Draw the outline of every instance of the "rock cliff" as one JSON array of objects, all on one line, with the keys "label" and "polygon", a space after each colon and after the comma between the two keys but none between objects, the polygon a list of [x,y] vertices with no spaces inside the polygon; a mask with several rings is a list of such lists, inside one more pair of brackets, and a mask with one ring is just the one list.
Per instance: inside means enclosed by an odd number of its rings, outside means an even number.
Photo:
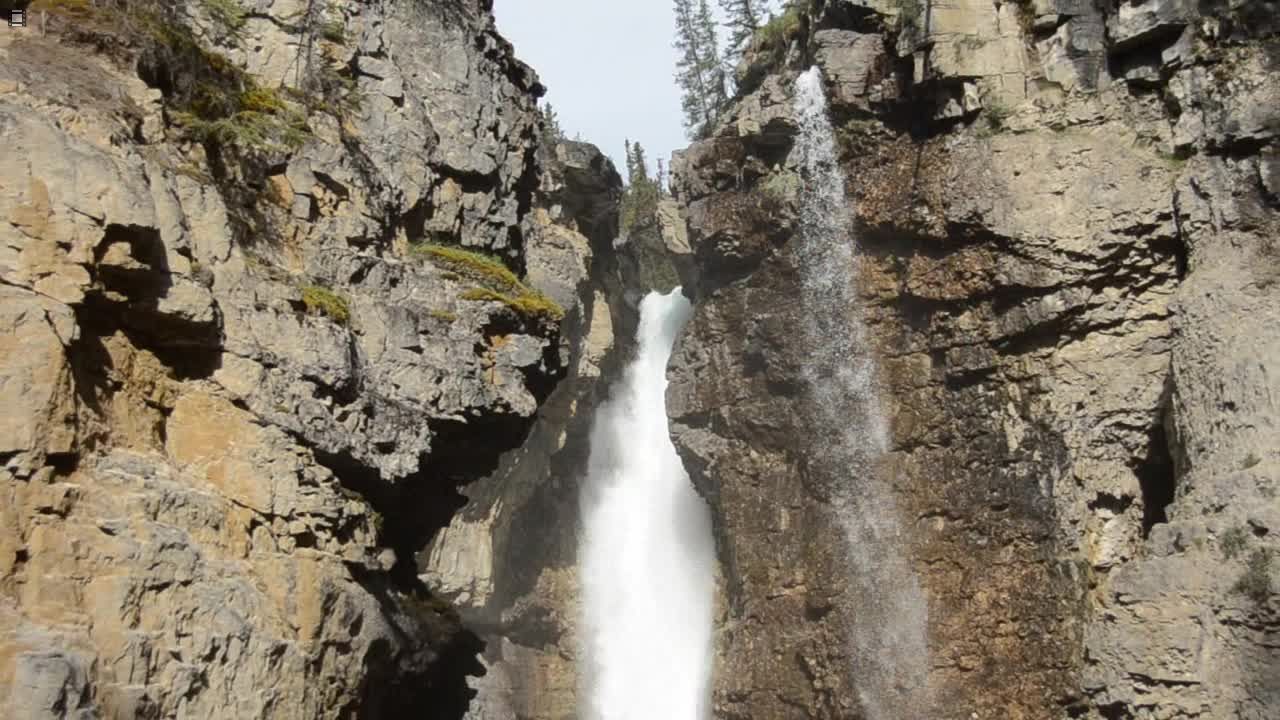
[{"label": "rock cliff", "polygon": [[542,86],[496,32],[485,0],[332,2],[276,0],[102,3],[39,0],[28,7],[32,28],[0,34],[0,126],[9,149],[0,160],[0,396],[5,410],[0,438],[0,715],[16,718],[351,718],[460,717],[469,705],[483,641],[445,597],[418,577],[418,554],[466,500],[457,489],[492,473],[529,434],[541,406],[563,414],[576,398],[554,389],[563,378],[588,375],[610,341],[609,279],[593,271],[593,245],[616,225],[617,174],[592,147],[547,139],[534,105]]},{"label": "rock cliff", "polygon": [[[716,717],[1265,718],[1280,706],[1275,553],[1280,524],[1277,336],[1280,209],[1275,182],[1280,118],[1277,19],[1274,3],[1017,3],[815,0],[759,39],[738,70],[740,96],[709,136],[676,156],[673,184],[688,226],[695,314],[676,348],[668,400],[674,440],[715,515],[724,592],[715,692]],[[814,409],[805,369],[814,354],[800,328],[828,309],[804,297],[805,258],[797,248],[803,192],[815,191],[799,160],[794,82],[812,64],[824,73],[858,251],[844,281],[854,289],[888,431],[887,450],[870,469],[824,470],[820,460],[842,433]],[[917,583],[927,602],[928,685],[914,693],[897,684],[897,705],[885,715],[873,713],[875,678],[902,679],[858,647],[904,643],[884,600],[895,591],[858,572],[835,505],[845,482],[854,507],[876,512],[871,486],[887,488],[897,534],[881,540],[908,559],[899,582]]]},{"label": "rock cliff", "polygon": [[[714,517],[721,571],[714,711],[718,718],[1272,718],[1280,707],[1277,579],[1280,358],[1280,18],[1271,2],[807,0],[759,36],[737,71],[739,95],[709,136],[677,155],[670,199],[619,236],[617,172],[594,147],[549,137],[534,107],[542,86],[494,29],[488,0],[34,1],[29,29],[0,33],[0,126],[10,149],[0,159],[0,708],[12,718],[572,718],[577,712],[579,483],[587,460],[590,414],[630,355],[640,294],[681,282],[697,306],[670,366],[672,436]],[[822,69],[836,156],[815,160],[795,81],[811,65]],[[813,196],[843,202],[850,220],[841,254],[806,250]],[[850,404],[832,403],[834,330],[857,323],[848,361],[875,390]],[[835,450],[861,433],[884,452]]]}]

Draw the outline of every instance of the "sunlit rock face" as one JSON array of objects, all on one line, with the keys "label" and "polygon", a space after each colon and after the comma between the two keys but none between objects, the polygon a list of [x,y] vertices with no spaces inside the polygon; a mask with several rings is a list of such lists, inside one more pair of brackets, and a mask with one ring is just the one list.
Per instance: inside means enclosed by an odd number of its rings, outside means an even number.
[{"label": "sunlit rock face", "polygon": [[[633,237],[618,235],[618,174],[596,149],[546,137],[533,105],[542,86],[492,28],[489,0],[337,3],[247,0],[238,20],[204,1],[158,4],[183,11],[165,32],[139,16],[49,10],[46,28],[0,32],[0,266],[0,716],[18,718],[570,718],[582,711],[582,484],[589,475],[591,414],[634,357],[640,297],[681,283],[694,308],[673,349],[666,406],[674,445],[709,510],[718,570],[710,715],[721,718],[1267,718],[1280,714],[1276,671],[1278,486],[1280,109],[1273,2],[1013,3],[810,0],[781,46],[754,48],[740,66],[740,96],[708,138],[678,154],[673,191]],[[495,281],[494,265],[434,261],[428,244],[486,252],[520,279]]]},{"label": "sunlit rock face", "polygon": [[[695,311],[673,355],[668,406],[676,445],[713,511],[726,610],[719,629],[714,704],[719,717],[1266,717],[1280,708],[1273,645],[1275,572],[1277,457],[1262,439],[1276,428],[1277,198],[1274,188],[1277,80],[1263,69],[1274,63],[1274,16],[1263,2],[1220,11],[1152,4],[1110,10],[1053,4],[909,8],[901,3],[812,2],[785,51],[762,47],[741,66],[745,91],[709,138],[678,154],[672,172],[697,272]],[[825,348],[804,330],[814,311],[805,290],[805,203],[822,191],[804,165],[795,79],[815,61],[823,74],[850,220],[843,242],[854,256],[847,328],[862,319],[888,435],[872,475],[887,491],[898,548],[926,597],[927,713],[877,705],[865,692],[867,680],[895,662],[859,657],[858,626],[892,594],[874,570],[855,572],[839,521],[841,487],[823,465],[850,426],[815,415],[810,387]],[[863,474],[852,463],[844,477],[856,487]]]},{"label": "sunlit rock face", "polygon": [[[415,557],[464,501],[455,489],[492,472],[504,452],[520,445],[560,379],[601,360],[610,340],[606,288],[591,281],[592,233],[615,217],[616,174],[589,145],[556,146],[545,137],[534,103],[542,87],[493,28],[487,2],[249,3],[234,31],[203,2],[176,3],[176,15],[144,15],[147,2],[129,3],[128,13],[68,17],[50,9],[46,29],[0,33],[0,124],[15,149],[0,156],[0,398],[0,716],[18,718],[346,718],[461,717],[471,702],[483,639],[463,623],[443,589],[418,579]],[[426,244],[486,252],[523,279],[522,292],[564,312],[537,314],[474,292],[493,275],[433,261]],[[475,596],[495,581],[477,571],[464,580]],[[234,103],[238,114],[211,120],[191,113],[217,114],[216,102]],[[183,95],[204,82],[205,105]]]}]

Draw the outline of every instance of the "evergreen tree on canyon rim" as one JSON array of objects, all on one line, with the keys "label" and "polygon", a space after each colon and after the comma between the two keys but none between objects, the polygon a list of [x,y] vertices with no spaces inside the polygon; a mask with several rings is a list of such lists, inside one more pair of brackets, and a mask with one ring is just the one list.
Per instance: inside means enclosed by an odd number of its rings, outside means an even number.
[{"label": "evergreen tree on canyon rim", "polygon": [[768,13],[767,3],[762,0],[719,0],[720,5],[726,16],[725,26],[728,30],[728,39],[725,53],[727,61],[731,64],[736,63],[746,49],[756,31],[760,29]]},{"label": "evergreen tree on canyon rim", "polygon": [[716,23],[707,0],[699,0],[696,6],[693,0],[674,0],[674,10],[676,21],[676,34],[674,45],[679,54],[675,78],[682,92],[682,107],[686,130],[690,137],[697,138],[708,132],[727,101],[724,72],[722,67],[716,30]]}]

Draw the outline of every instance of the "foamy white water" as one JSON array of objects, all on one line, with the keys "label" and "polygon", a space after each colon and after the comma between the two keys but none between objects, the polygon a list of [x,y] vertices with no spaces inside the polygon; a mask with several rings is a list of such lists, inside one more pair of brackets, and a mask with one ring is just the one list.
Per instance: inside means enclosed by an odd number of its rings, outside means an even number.
[{"label": "foamy white water", "polygon": [[585,655],[585,704],[579,715],[589,720],[704,720],[709,712],[714,580],[714,551],[708,506],[692,487],[669,436],[665,406],[666,368],[676,336],[692,310],[678,289],[667,295],[651,294],[642,301],[637,354],[609,401],[598,408],[592,431],[588,480],[583,489],[584,536],[579,555],[583,588]]},{"label": "foamy white water", "polygon": [[888,447],[887,422],[877,397],[875,360],[866,338],[856,286],[858,256],[841,169],[820,70],[814,67],[797,78],[794,105],[800,129],[795,149],[804,181],[799,220],[797,254],[802,280],[803,321],[800,333],[810,354],[805,373],[808,397],[823,427],[824,448],[814,465],[834,486],[832,501],[845,537],[852,584],[851,649],[854,665],[850,670],[863,709],[871,720],[914,720],[931,716],[928,680],[928,606],[917,577],[903,553],[906,542],[892,489],[877,475],[876,464]]}]

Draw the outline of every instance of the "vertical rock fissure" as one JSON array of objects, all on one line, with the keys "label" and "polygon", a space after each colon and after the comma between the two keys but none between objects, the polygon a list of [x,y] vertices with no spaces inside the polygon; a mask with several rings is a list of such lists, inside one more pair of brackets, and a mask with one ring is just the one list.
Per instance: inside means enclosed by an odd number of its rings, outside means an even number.
[{"label": "vertical rock fissure", "polygon": [[1173,502],[1176,492],[1176,479],[1174,465],[1164,424],[1159,422],[1152,428],[1146,456],[1135,470],[1138,480],[1143,503],[1143,513],[1142,532],[1144,538],[1148,536],[1155,525],[1169,522],[1167,508]]}]

